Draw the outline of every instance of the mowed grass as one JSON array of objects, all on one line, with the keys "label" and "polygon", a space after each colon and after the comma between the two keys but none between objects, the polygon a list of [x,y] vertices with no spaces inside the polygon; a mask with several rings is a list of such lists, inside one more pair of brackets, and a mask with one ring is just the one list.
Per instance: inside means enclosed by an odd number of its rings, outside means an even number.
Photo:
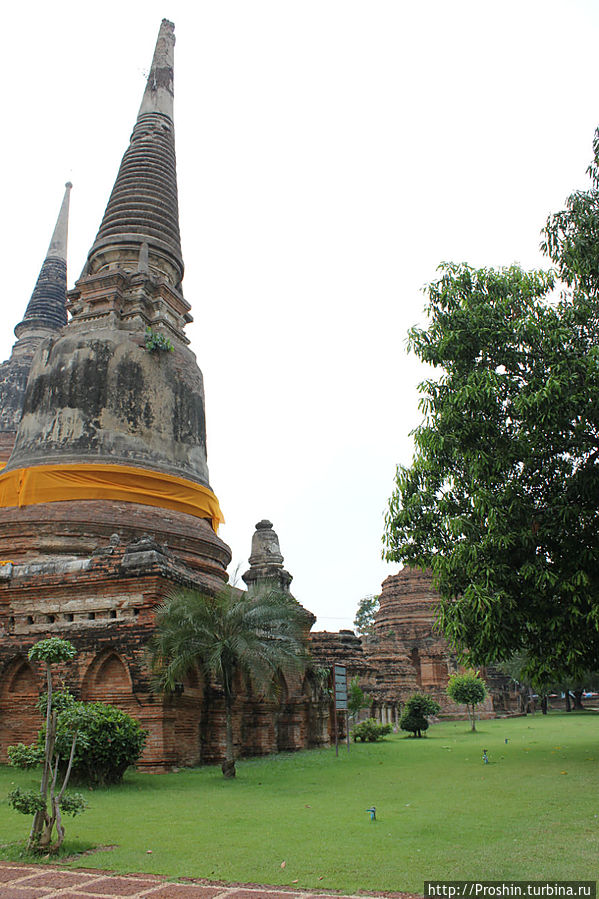
[{"label": "mowed grass", "polygon": [[[87,792],[90,808],[77,819],[66,818],[67,844],[74,852],[94,845],[115,847],[63,862],[67,864],[129,872],[161,873],[174,878],[186,876],[344,890],[402,890],[422,892],[425,879],[504,879],[595,880],[599,869],[599,714],[587,712],[479,722],[477,733],[470,733],[466,721],[432,725],[425,740],[395,735],[378,744],[340,746],[338,759],[333,749],[241,761],[235,781],[224,780],[218,767],[185,770],[165,776],[128,773],[122,787]],[[25,837],[30,820],[9,809],[5,799],[0,799],[0,844]],[[6,796],[13,782],[34,785],[34,775],[5,767],[0,770],[0,797]],[[0,857],[15,858],[14,847],[0,850]],[[375,804],[378,818],[372,823],[366,809]],[[482,764],[482,749],[488,749],[490,764]]]}]

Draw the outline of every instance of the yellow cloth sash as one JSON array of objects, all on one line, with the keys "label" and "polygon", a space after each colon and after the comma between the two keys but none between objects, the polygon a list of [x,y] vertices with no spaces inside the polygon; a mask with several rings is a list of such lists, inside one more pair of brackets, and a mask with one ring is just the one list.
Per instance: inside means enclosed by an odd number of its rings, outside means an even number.
[{"label": "yellow cloth sash", "polygon": [[217,498],[210,489],[194,482],[167,474],[129,466],[98,464],[67,464],[41,466],[0,472],[0,508],[64,501],[97,499],[125,501],[180,511],[204,519],[209,519],[215,532],[224,520]]}]

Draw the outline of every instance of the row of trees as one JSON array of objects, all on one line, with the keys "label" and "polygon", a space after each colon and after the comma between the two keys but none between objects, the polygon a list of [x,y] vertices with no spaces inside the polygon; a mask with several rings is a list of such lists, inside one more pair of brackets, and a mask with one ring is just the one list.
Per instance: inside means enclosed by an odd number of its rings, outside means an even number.
[{"label": "row of trees", "polygon": [[[475,718],[476,714],[476,706],[483,702],[487,694],[485,682],[478,675],[469,673],[451,675],[446,690],[448,696],[456,703],[466,705],[471,724],[472,731],[476,730]],[[422,737],[423,731],[427,730],[429,725],[428,718],[436,716],[442,707],[429,695],[417,693],[410,697],[406,703],[400,721],[401,729],[413,733],[415,737]]]},{"label": "row of trees", "polygon": [[439,277],[427,287],[429,326],[410,330],[410,349],[436,371],[419,386],[424,421],[414,432],[415,452],[411,466],[399,466],[386,517],[384,542],[386,559],[431,570],[440,596],[439,627],[465,664],[474,668],[522,654],[525,675],[536,685],[581,676],[596,669],[599,652],[599,130],[595,137],[589,189],[571,194],[564,210],[550,217],[544,230],[542,248],[553,264],[552,271],[523,271],[520,267],[475,269],[465,264],[442,264]]}]

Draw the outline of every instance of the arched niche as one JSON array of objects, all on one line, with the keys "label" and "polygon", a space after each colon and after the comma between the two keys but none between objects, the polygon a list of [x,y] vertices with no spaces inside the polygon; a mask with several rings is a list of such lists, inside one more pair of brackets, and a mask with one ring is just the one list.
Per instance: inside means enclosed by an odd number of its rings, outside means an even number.
[{"label": "arched niche", "polygon": [[275,693],[279,706],[285,706],[289,701],[289,690],[287,680],[283,673],[279,670],[277,673],[275,680]]},{"label": "arched niche", "polygon": [[38,696],[39,688],[35,673],[29,662],[24,659],[18,659],[13,664],[8,672],[6,680],[6,693],[8,697],[13,698],[31,696]]},{"label": "arched niche", "polygon": [[83,680],[81,695],[83,700],[92,701],[103,701],[107,698],[128,695],[132,694],[132,683],[128,667],[119,654],[112,648],[99,653],[90,665]]},{"label": "arched niche", "polygon": [[198,672],[197,668],[190,668],[186,673],[183,679],[183,683],[186,689],[197,690],[199,686],[199,681]]}]

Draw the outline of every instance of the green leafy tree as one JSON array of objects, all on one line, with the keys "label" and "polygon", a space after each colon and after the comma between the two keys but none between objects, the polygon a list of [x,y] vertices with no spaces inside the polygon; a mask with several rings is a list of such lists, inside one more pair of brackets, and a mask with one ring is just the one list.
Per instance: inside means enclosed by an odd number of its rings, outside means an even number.
[{"label": "green leafy tree", "polygon": [[581,298],[591,300],[597,297],[599,290],[599,128],[594,134],[593,149],[593,158],[587,170],[591,184],[588,190],[575,192],[567,199],[565,209],[551,215],[543,232],[544,239],[541,247],[554,264],[559,278]]},{"label": "green leafy tree", "polygon": [[[498,664],[499,670],[510,677],[518,694],[519,700],[520,711],[526,715],[531,707],[532,698],[536,689],[544,699],[549,689],[545,682],[541,684],[535,684],[528,673],[529,665],[528,659],[525,654],[521,652],[516,652],[512,657]],[[546,700],[542,702],[543,713],[546,714],[547,706]]]},{"label": "green leafy tree", "polygon": [[[78,720],[72,717],[62,756],[67,759],[62,785],[57,785],[61,755],[56,745],[58,711],[53,702],[53,686],[52,665],[70,662],[76,654],[74,646],[68,641],[54,637],[37,642],[30,650],[28,656],[31,661],[42,662],[45,666],[47,686],[46,701],[46,717],[43,749],[39,747],[26,747],[22,744],[8,749],[10,763],[16,766],[26,768],[42,763],[42,773],[39,791],[23,791],[18,787],[9,794],[8,801],[14,809],[24,814],[33,814],[34,818],[28,841],[28,849],[35,851],[56,851],[64,842],[65,830],[62,821],[62,812],[76,815],[86,807],[83,797],[78,794],[68,795],[65,791],[71,772],[78,732]],[[53,843],[54,828],[56,828],[56,838]]]},{"label": "green leafy tree", "polygon": [[359,712],[371,703],[360,686],[359,681],[359,677],[356,675],[350,682],[348,694],[348,712],[351,718],[356,722]]},{"label": "green leafy tree", "polygon": [[428,286],[430,323],[426,330],[412,329],[410,344],[420,358],[438,368],[438,377],[420,384],[425,421],[414,433],[416,453],[411,467],[399,467],[386,518],[386,559],[431,569],[440,595],[438,624],[465,664],[480,665],[509,658],[517,649],[526,652],[531,676],[542,679],[561,673],[572,675],[591,666],[599,651],[599,534],[596,509],[599,490],[599,336],[597,328],[599,305],[571,293],[550,302],[553,276],[519,269],[475,270],[465,265],[444,265],[440,279]]},{"label": "green leafy tree", "polygon": [[156,631],[150,647],[154,671],[155,689],[172,691],[190,670],[199,667],[208,679],[216,682],[223,691],[226,717],[226,751],[222,769],[226,777],[235,777],[232,713],[235,696],[234,685],[238,672],[247,675],[255,687],[265,693],[276,690],[278,674],[304,668],[306,660],[304,637],[307,624],[306,613],[296,601],[286,594],[265,591],[257,594],[226,588],[213,597],[194,590],[182,590],[176,593],[157,610]]},{"label": "green leafy tree", "polygon": [[547,714],[549,694],[563,692],[565,696],[565,706],[567,712],[584,709],[583,698],[585,691],[589,690],[596,691],[599,687],[599,671],[583,671],[579,678],[569,678],[554,680],[534,680],[527,674],[528,668],[528,661],[523,653],[515,653],[512,657],[499,665],[500,670],[509,676],[514,683],[519,694],[521,711],[526,714],[534,701],[535,694],[540,701],[543,714]]},{"label": "green leafy tree", "polygon": [[466,704],[471,721],[471,727],[472,731],[476,731],[475,716],[476,705],[480,704],[485,698],[487,694],[487,689],[484,681],[477,675],[471,673],[455,674],[450,677],[446,690],[447,694],[452,700],[458,704]]},{"label": "green leafy tree", "polygon": [[418,693],[410,697],[404,706],[404,710],[400,720],[400,729],[407,731],[412,732],[415,737],[422,738],[422,732],[428,729],[429,726],[428,717],[432,717],[438,714],[441,707],[433,698],[424,694]]},{"label": "green leafy tree", "polygon": [[368,595],[360,600],[354,620],[354,627],[358,635],[372,639],[374,635],[374,623],[377,612],[379,608],[379,595]]},{"label": "green leafy tree", "polygon": [[480,665],[508,659],[516,651],[526,654],[528,676],[537,681],[578,676],[595,665],[599,652],[599,530],[596,523],[599,487],[599,130],[595,136],[590,189],[572,194],[564,209],[548,219],[543,246],[563,287],[560,297],[554,295],[555,274],[511,268],[477,270],[465,265],[443,264],[440,277],[427,288],[429,325],[410,331],[411,350],[437,370],[434,377],[420,384],[425,421],[415,432],[415,454],[411,467],[399,467],[386,519],[386,559],[431,569],[441,596],[438,624],[466,664]]}]

